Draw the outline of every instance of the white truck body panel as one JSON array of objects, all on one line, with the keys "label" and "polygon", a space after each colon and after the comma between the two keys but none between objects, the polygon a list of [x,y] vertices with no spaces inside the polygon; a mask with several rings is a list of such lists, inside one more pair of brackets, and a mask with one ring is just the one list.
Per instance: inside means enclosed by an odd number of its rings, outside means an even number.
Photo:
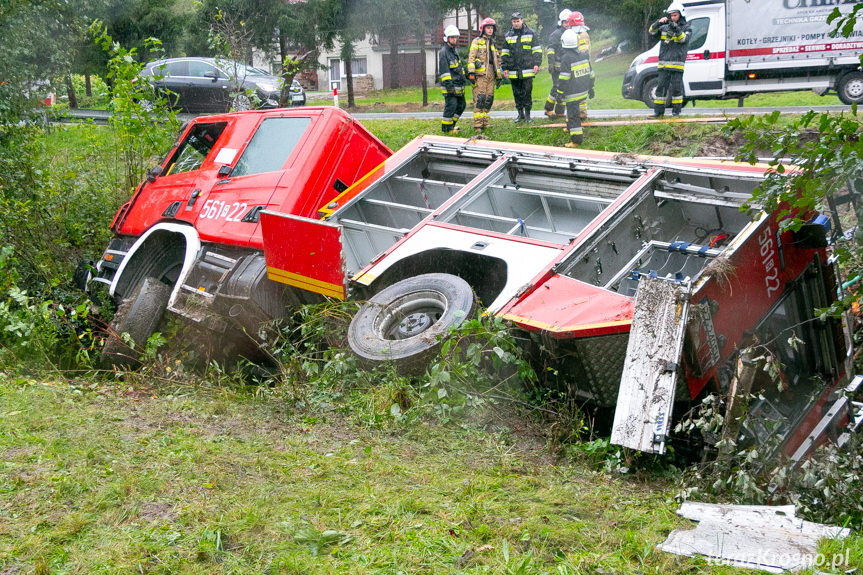
[{"label": "white truck body panel", "polygon": [[467,252],[476,251],[474,247],[477,243],[483,244],[481,255],[500,259],[506,262],[508,271],[506,284],[498,296],[488,307],[489,312],[494,313],[515,296],[517,292],[546,267],[559,255],[562,249],[524,243],[475,233],[471,233],[435,226],[424,226],[359,277],[355,278],[359,283],[368,285],[393,265],[405,258],[432,249],[444,249]]}]

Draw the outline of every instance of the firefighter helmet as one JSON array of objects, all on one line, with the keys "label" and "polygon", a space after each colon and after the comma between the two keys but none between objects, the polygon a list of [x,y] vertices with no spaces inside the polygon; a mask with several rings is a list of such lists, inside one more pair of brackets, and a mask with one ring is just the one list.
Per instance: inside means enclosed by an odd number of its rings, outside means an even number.
[{"label": "firefighter helmet", "polygon": [[561,36],[561,46],[564,48],[578,48],[579,42],[579,33],[575,30],[570,28],[570,29],[565,30]]},{"label": "firefighter helmet", "polygon": [[444,30],[443,37],[443,41],[446,43],[449,37],[459,37],[460,33],[459,29],[454,25],[448,25]]},{"label": "firefighter helmet", "polygon": [[665,12],[669,14],[673,12],[678,12],[681,17],[685,17],[685,9],[681,2],[676,1],[671,3]]},{"label": "firefighter helmet", "polygon": [[584,26],[585,24],[584,17],[582,13],[578,11],[573,11],[568,18],[568,22],[570,26]]},{"label": "firefighter helmet", "polygon": [[493,26],[494,28],[495,33],[496,31],[496,22],[493,18],[489,17],[486,17],[481,23],[479,29],[480,33],[483,33],[486,26]]},{"label": "firefighter helmet", "polygon": [[572,11],[568,9],[563,9],[559,14],[558,22],[562,25],[563,24],[568,22],[568,19]]}]

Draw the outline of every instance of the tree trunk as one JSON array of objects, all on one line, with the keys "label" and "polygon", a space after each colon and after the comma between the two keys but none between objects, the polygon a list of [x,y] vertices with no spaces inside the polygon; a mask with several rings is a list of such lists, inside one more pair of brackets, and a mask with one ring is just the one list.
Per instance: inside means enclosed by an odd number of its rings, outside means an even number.
[{"label": "tree trunk", "polygon": [[391,27],[389,40],[390,50],[390,88],[393,89],[398,88],[400,84],[399,79],[398,39],[399,31],[396,27]]},{"label": "tree trunk", "polygon": [[65,83],[70,109],[78,109],[78,104],[76,94],[72,83],[71,76],[66,75],[65,79]]},{"label": "tree trunk", "polygon": [[348,95],[348,109],[355,108],[353,79],[352,66],[354,51],[353,41],[349,38],[345,38],[341,50],[341,57],[345,70]]},{"label": "tree trunk", "polygon": [[422,106],[424,107],[428,106],[428,94],[427,69],[425,43],[425,22],[421,17],[418,22],[417,35],[420,54],[421,72],[422,102]]},{"label": "tree trunk", "polygon": [[91,76],[88,71],[84,76],[85,82],[85,93],[88,98],[92,98],[92,91]]}]

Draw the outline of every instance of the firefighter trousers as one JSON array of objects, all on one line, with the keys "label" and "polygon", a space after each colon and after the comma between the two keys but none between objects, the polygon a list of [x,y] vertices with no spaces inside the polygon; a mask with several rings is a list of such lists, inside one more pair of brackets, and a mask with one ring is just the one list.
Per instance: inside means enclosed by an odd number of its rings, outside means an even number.
[{"label": "firefighter trousers", "polygon": [[516,78],[513,73],[510,73],[510,77],[515,103],[517,110],[522,111],[529,115],[532,105],[532,88],[533,78]]},{"label": "firefighter trousers", "polygon": [[566,102],[567,126],[569,133],[571,142],[580,145],[583,141],[583,133],[582,122],[580,114],[581,105],[586,102],[587,97],[585,93],[584,97],[580,97],[571,101]]},{"label": "firefighter trousers", "polygon": [[664,114],[668,99],[670,95],[673,116],[679,115],[681,111],[683,103],[683,70],[671,69],[664,68],[659,70],[656,98],[654,101],[654,111],[655,115],[660,116]]},{"label": "firefighter trousers", "polygon": [[473,88],[473,104],[474,108],[473,121],[473,127],[478,130],[489,127],[490,110],[494,102],[495,77],[491,74],[477,76],[475,85]]},{"label": "firefighter trousers", "polygon": [[441,128],[443,133],[448,133],[454,130],[459,119],[466,107],[466,101],[463,91],[459,93],[445,93],[444,96],[445,101],[442,119],[442,124]]}]

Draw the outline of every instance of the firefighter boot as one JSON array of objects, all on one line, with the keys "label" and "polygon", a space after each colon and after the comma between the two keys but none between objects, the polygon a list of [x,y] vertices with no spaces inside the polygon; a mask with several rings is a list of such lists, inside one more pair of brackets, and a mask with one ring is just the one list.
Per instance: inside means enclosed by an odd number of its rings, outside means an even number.
[{"label": "firefighter boot", "polygon": [[514,121],[514,123],[518,123],[524,121],[525,118],[523,109],[522,108],[518,108],[517,113],[518,111],[518,115],[517,117]]}]

